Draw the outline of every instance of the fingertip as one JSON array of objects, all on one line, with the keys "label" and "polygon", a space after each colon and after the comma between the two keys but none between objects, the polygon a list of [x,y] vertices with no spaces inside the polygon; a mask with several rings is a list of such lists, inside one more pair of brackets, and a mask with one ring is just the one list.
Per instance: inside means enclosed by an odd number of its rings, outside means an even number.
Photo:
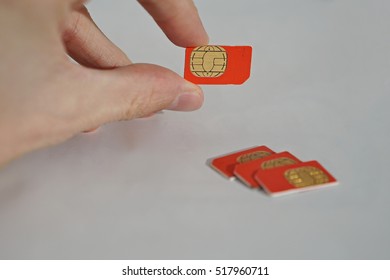
[{"label": "fingertip", "polygon": [[[204,45],[208,45],[209,41],[209,36],[204,27],[199,17],[195,17],[190,26],[186,27],[181,26],[181,27],[172,26],[168,28],[162,24],[160,25],[163,29],[169,40],[177,46],[186,48],[187,47],[200,46]],[[196,24],[193,23],[196,22]]]},{"label": "fingertip", "polygon": [[148,0],[138,0],[154,19],[169,39],[172,42],[176,45],[182,47],[187,47],[203,45],[207,45],[210,40],[199,15],[197,8],[192,0],[166,0],[162,1]]},{"label": "fingertip", "polygon": [[185,48],[189,47],[204,46],[209,44],[209,37],[207,33],[206,32],[193,36],[195,37],[190,38],[186,37],[181,38],[179,37],[171,37],[169,38],[176,46]]},{"label": "fingertip", "polygon": [[196,16],[191,22],[191,26],[184,28],[177,29],[175,32],[165,32],[169,39],[177,46],[186,48],[187,47],[201,46],[209,44],[209,36],[201,21],[199,16]]},{"label": "fingertip", "polygon": [[204,97],[202,89],[198,86],[187,81],[185,81],[185,83],[181,89],[181,91],[179,94],[167,109],[169,110],[176,111],[193,111],[199,109],[202,105],[204,101]]}]

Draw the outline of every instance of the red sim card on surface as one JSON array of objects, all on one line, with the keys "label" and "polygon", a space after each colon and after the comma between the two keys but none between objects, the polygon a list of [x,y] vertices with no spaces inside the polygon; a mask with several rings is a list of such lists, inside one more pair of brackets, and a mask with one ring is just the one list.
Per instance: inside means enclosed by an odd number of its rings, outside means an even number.
[{"label": "red sim card on surface", "polygon": [[214,46],[208,45],[206,46],[192,47],[186,48],[184,78],[187,80],[196,84],[243,84],[250,76],[252,53],[252,47],[248,46]]},{"label": "red sim card on surface", "polygon": [[283,166],[296,164],[301,162],[300,160],[288,152],[282,152],[275,154],[271,155],[265,158],[258,159],[247,163],[236,165],[234,171],[234,175],[249,187],[256,188],[260,187],[260,184],[256,181],[254,177],[256,173],[259,169],[265,170],[269,169]]},{"label": "red sim card on surface", "polygon": [[251,148],[235,152],[230,154],[215,158],[210,162],[210,166],[223,175],[230,179],[235,178],[234,173],[234,169],[236,165],[244,163],[269,156],[275,152],[265,146],[259,146],[257,147]]},{"label": "red sim card on surface", "polygon": [[316,161],[310,161],[291,165],[264,170],[260,169],[255,173],[255,179],[270,196],[278,196],[286,194],[310,190],[337,184],[337,180],[323,167]]}]

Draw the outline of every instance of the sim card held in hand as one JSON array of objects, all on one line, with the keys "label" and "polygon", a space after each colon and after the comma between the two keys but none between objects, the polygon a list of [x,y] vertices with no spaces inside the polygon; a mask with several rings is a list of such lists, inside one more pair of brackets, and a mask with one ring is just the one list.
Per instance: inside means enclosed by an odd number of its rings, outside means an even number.
[{"label": "sim card held in hand", "polygon": [[252,47],[248,46],[214,46],[209,45],[203,46],[186,48],[184,78],[193,83],[198,84],[243,84],[250,76],[252,53]]},{"label": "sim card held in hand", "polygon": [[260,169],[265,170],[282,166],[291,165],[296,164],[301,162],[300,160],[288,152],[282,152],[280,153],[274,154],[267,157],[241,164],[235,166],[234,175],[249,187],[256,188],[260,187],[260,184],[256,181],[254,177],[256,173]]},{"label": "sim card held in hand", "polygon": [[260,146],[252,148],[243,150],[219,157],[215,158],[210,162],[210,166],[220,173],[224,176],[230,179],[235,179],[234,173],[234,169],[236,165],[252,161],[258,159],[266,157],[274,154],[274,151],[265,146]]},{"label": "sim card held in hand", "polygon": [[320,188],[337,184],[337,180],[323,167],[316,161],[308,161],[310,162],[299,163],[294,165],[290,165],[269,169],[259,169],[255,175],[255,179],[270,196],[277,196]]}]

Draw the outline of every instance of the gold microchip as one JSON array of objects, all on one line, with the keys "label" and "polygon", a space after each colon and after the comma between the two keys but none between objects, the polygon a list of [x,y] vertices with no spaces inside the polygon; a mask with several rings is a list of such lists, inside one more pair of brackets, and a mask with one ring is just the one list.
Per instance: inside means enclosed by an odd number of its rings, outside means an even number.
[{"label": "gold microchip", "polygon": [[219,77],[225,73],[227,65],[227,54],[226,50],[222,47],[218,46],[201,46],[194,49],[191,54],[190,61],[190,69],[191,73],[198,77],[207,77],[214,78]]},{"label": "gold microchip", "polygon": [[322,184],[329,182],[329,179],[327,175],[321,170],[319,168],[306,166],[308,167],[301,167],[293,169],[286,170],[284,174],[284,176],[290,184],[298,188],[303,187],[311,186],[315,185]]},{"label": "gold microchip", "polygon": [[255,152],[244,154],[238,157],[236,160],[239,163],[243,163],[251,161],[258,159],[263,158],[267,156],[271,155],[271,153],[266,151],[255,151]]},{"label": "gold microchip", "polygon": [[279,158],[278,158],[266,161],[261,164],[261,169],[266,170],[264,169],[269,169],[277,167],[290,165],[298,163],[296,161],[290,158],[285,157],[281,157]]}]

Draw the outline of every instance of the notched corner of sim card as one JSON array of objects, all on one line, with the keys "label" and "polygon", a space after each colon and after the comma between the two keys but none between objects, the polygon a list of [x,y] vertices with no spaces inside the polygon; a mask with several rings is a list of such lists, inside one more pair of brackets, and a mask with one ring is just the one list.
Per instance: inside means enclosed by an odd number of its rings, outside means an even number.
[{"label": "notched corner of sim card", "polygon": [[210,167],[215,171],[230,181],[235,181],[236,179],[236,177],[232,176],[230,177],[228,176],[216,167],[214,166],[213,161],[217,159],[218,158],[219,158],[219,156],[217,157],[213,157],[206,160],[206,165]]}]

